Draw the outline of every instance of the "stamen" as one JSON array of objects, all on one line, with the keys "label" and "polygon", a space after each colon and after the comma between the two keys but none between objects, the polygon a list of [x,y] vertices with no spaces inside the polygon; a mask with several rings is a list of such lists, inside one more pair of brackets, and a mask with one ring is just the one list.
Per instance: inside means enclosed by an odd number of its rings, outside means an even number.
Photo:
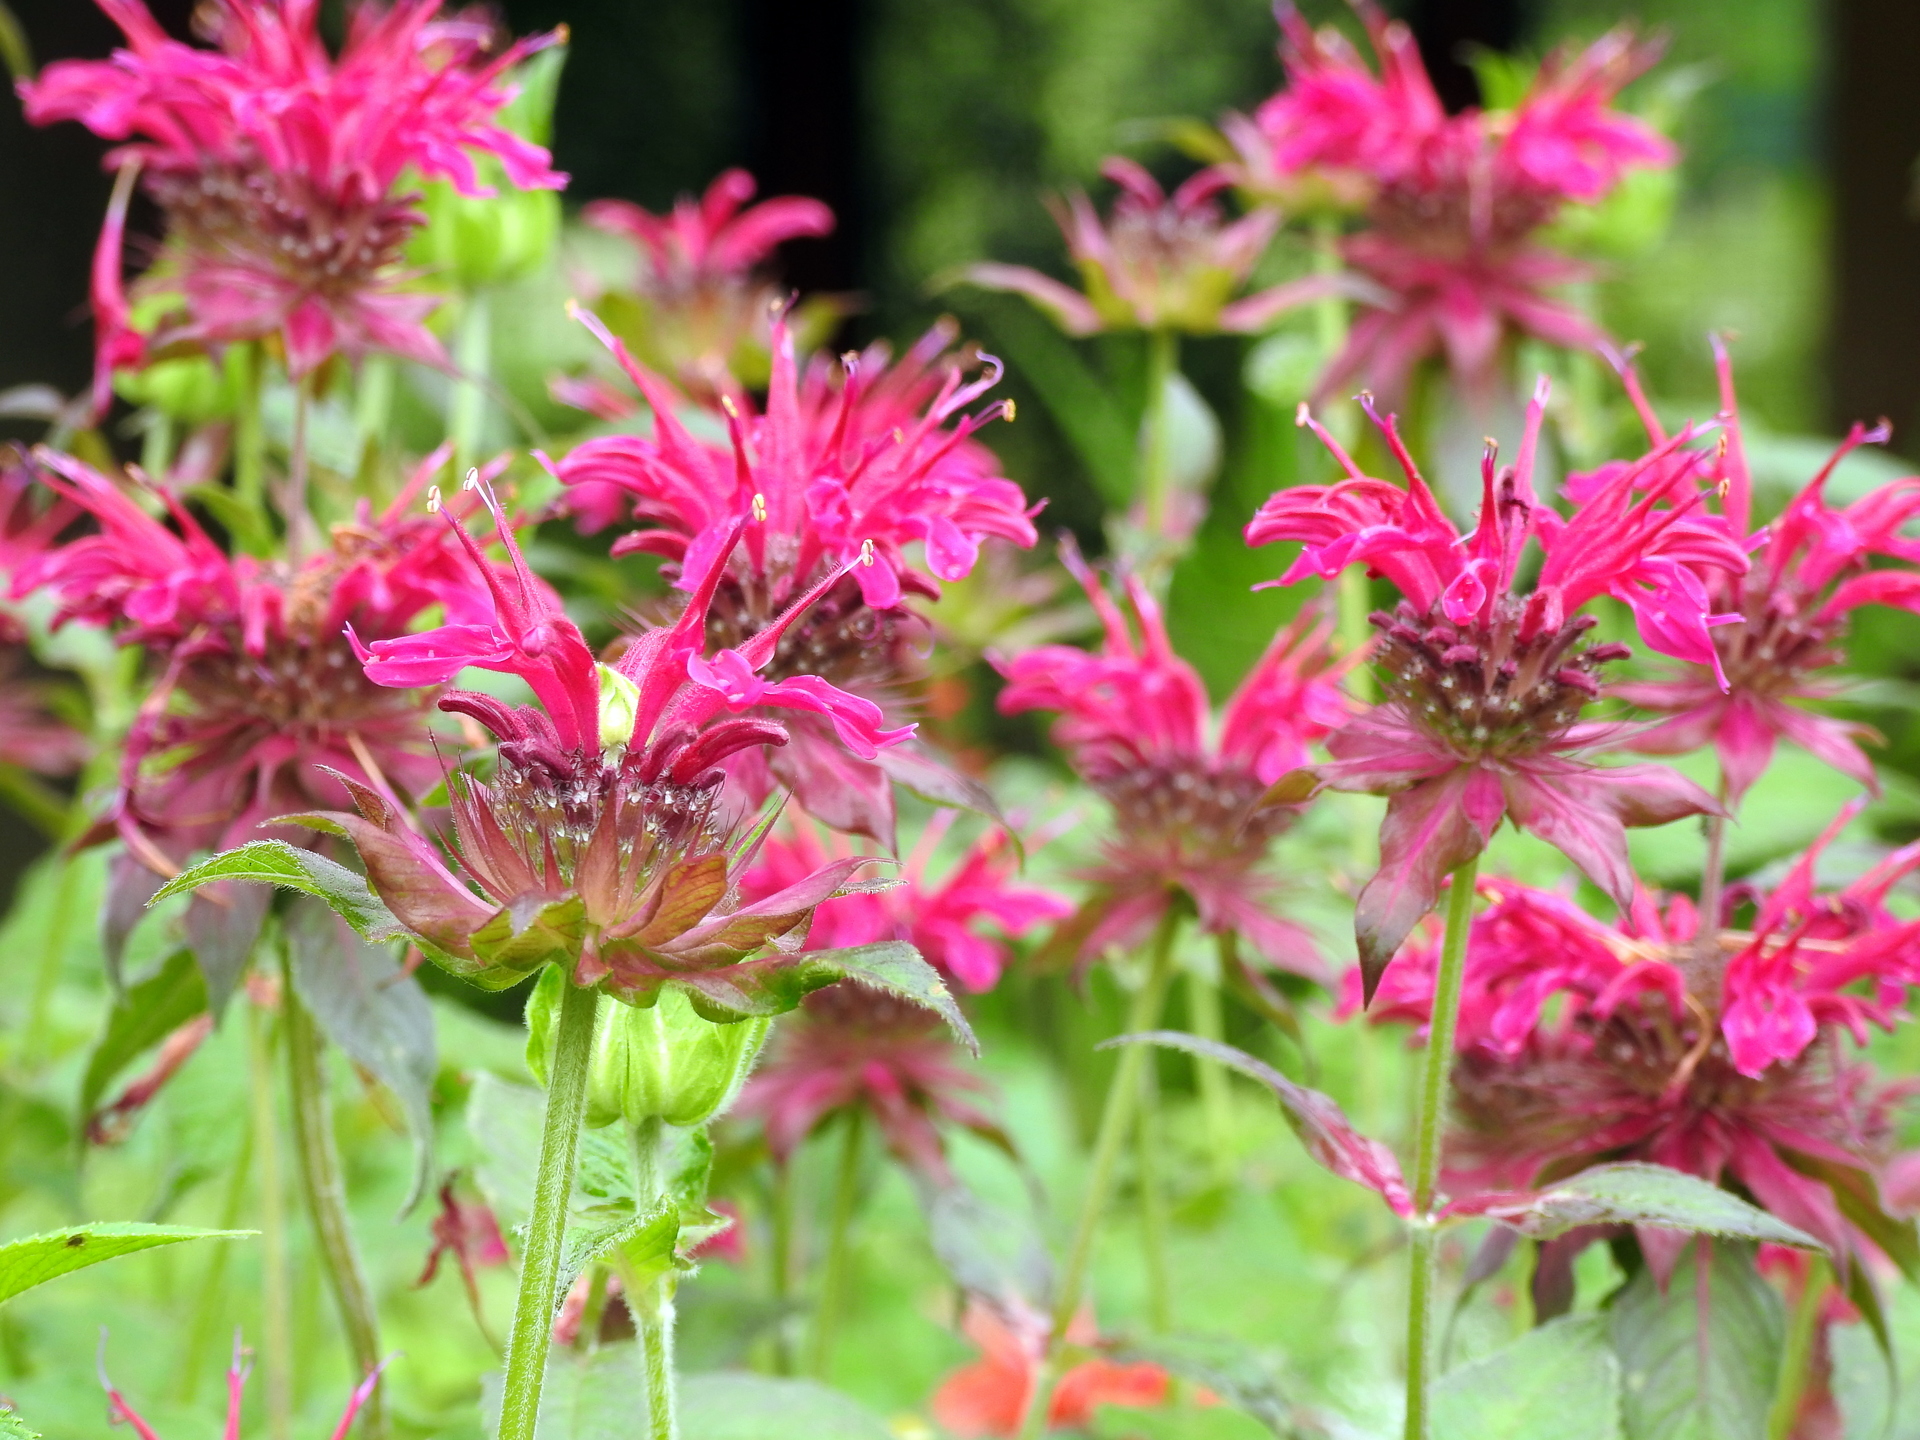
[{"label": "stamen", "polygon": [[860,563],[870,567],[874,562],[874,542],[871,538],[861,541]]},{"label": "stamen", "polygon": [[441,489],[437,484],[429,487],[426,502],[426,509],[429,514],[438,514],[442,507],[442,494]]},{"label": "stamen", "polygon": [[768,509],[764,494],[756,492],[752,497],[752,519],[758,523],[766,523],[768,516]]}]

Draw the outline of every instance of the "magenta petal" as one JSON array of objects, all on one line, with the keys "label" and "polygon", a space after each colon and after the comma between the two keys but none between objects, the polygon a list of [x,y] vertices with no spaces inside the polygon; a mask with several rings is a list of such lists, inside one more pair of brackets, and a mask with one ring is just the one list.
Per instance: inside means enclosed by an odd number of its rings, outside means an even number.
[{"label": "magenta petal", "polygon": [[1492,826],[1482,826],[1487,817],[1484,796],[1486,777],[1476,766],[1421,783],[1392,796],[1381,828],[1381,867],[1360,894],[1356,912],[1356,931],[1366,1000],[1370,1003],[1382,973],[1412,929],[1436,905],[1446,875],[1479,855],[1491,838]]},{"label": "magenta petal", "polygon": [[1766,715],[1761,714],[1761,703],[1745,693],[1732,698],[1721,712],[1713,738],[1730,804],[1737,804],[1771,762],[1775,747],[1778,714],[1785,706],[1766,704]]}]

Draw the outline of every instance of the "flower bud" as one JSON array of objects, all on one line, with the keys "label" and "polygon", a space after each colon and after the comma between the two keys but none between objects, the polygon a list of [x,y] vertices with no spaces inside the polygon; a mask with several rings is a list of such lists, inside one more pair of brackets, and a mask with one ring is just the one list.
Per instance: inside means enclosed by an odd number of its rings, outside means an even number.
[{"label": "flower bud", "polygon": [[[763,1016],[723,1025],[700,1018],[680,989],[662,986],[655,1005],[644,1009],[620,1003],[603,1004],[598,1014],[588,1082],[587,1123],[598,1128],[623,1118],[632,1124],[656,1117],[679,1127],[699,1126],[727,1107],[755,1061],[772,1022]],[[557,1017],[567,981],[559,968],[547,967],[528,1005],[528,1064],[537,1079],[546,1083],[557,1038]]]},{"label": "flower bud", "polygon": [[639,694],[638,686],[629,678],[604,663],[597,666],[599,684],[598,719],[598,739],[603,750],[631,743],[637,719]]}]

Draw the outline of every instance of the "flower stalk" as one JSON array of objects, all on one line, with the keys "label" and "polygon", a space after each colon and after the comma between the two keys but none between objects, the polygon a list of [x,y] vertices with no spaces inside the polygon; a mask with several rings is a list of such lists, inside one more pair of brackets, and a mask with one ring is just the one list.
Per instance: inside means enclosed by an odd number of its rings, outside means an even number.
[{"label": "flower stalk", "polygon": [[[1120,1153],[1134,1120],[1149,1052],[1147,1045],[1123,1046],[1110,1081],[1095,1144],[1088,1185],[1066,1262],[1059,1278],[1046,1352],[1027,1399],[1020,1440],[1038,1440],[1044,1433],[1053,1390],[1061,1374],[1060,1351],[1083,1296],[1095,1236],[1112,1189]],[[1126,1019],[1125,1033],[1134,1034],[1154,1029],[1160,1022],[1171,978],[1173,945],[1181,913],[1171,905],[1163,915],[1153,942],[1148,973],[1134,995]]]},{"label": "flower stalk", "polygon": [[533,1440],[551,1333],[568,1205],[573,1186],[578,1137],[585,1111],[588,1076],[599,996],[598,990],[567,985],[561,1005],[534,1190],[534,1202],[524,1245],[522,1270],[508,1346],[498,1440]]},{"label": "flower stalk", "polygon": [[1149,331],[1147,359],[1147,390],[1144,415],[1143,456],[1141,495],[1147,534],[1158,542],[1166,533],[1171,502],[1172,464],[1168,391],[1177,370],[1179,341],[1177,331],[1163,326]]},{"label": "flower stalk", "polygon": [[[281,976],[287,1071],[299,1172],[322,1266],[338,1306],[357,1381],[377,1373],[381,1360],[376,1310],[351,1232],[324,1073],[323,1040],[313,1018],[299,999],[293,983],[291,961],[283,954]],[[363,1413],[366,1440],[380,1440],[387,1432],[381,1392],[378,1386],[369,1395]]]},{"label": "flower stalk", "polygon": [[272,1440],[287,1440],[291,1433],[292,1397],[291,1310],[285,1201],[282,1185],[272,1057],[273,1038],[268,1010],[257,1001],[249,1005],[248,1052],[253,1145],[259,1168],[259,1219],[263,1248],[263,1354],[267,1391],[268,1433]]},{"label": "flower stalk", "polygon": [[1768,1440],[1789,1440],[1793,1436],[1810,1379],[1816,1341],[1831,1272],[1826,1258],[1816,1255],[1809,1258],[1807,1275],[1791,1317],[1779,1374],[1779,1382],[1768,1425]]},{"label": "flower stalk", "polygon": [[[676,1317],[674,1302],[675,1275],[670,1271],[635,1292],[635,1286],[629,1289],[645,1376],[648,1410],[647,1440],[678,1440],[677,1399],[674,1369],[674,1336]],[[636,1164],[636,1198],[642,1214],[668,1198],[662,1158],[668,1134],[666,1121],[651,1115],[631,1127],[633,1152]]]},{"label": "flower stalk", "polygon": [[1432,1379],[1434,1298],[1438,1233],[1432,1220],[1441,1162],[1441,1147],[1478,865],[1477,856],[1452,871],[1441,960],[1422,1074],[1415,1160],[1408,1313],[1406,1440],[1427,1440],[1430,1425],[1429,1394]]},{"label": "flower stalk", "polygon": [[830,1219],[830,1227],[812,1338],[809,1371],[818,1378],[826,1379],[830,1371],[833,1346],[850,1279],[852,1221],[858,1204],[865,1112],[860,1106],[848,1109]]}]

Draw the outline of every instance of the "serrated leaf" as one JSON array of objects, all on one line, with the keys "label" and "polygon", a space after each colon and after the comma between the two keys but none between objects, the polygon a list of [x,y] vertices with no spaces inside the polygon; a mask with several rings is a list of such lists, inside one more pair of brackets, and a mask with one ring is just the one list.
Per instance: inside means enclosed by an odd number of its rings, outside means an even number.
[{"label": "serrated leaf", "polygon": [[686,1375],[680,1385],[680,1422],[683,1435],[700,1440],[892,1440],[893,1433],[884,1422],[849,1397],[816,1382],[769,1377],[743,1372]]},{"label": "serrated leaf", "polygon": [[1533,1330],[1491,1354],[1447,1373],[1433,1388],[1431,1418],[1431,1440],[1623,1440],[1621,1369],[1610,1345],[1604,1315],[1561,1318]]},{"label": "serrated leaf", "polygon": [[1752,1440],[1766,1434],[1785,1337],[1785,1316],[1779,1296],[1756,1272],[1752,1247],[1732,1242],[1701,1241],[1689,1247],[1663,1294],[1650,1271],[1643,1268],[1615,1298],[1608,1316],[1612,1345],[1622,1367],[1625,1440]]},{"label": "serrated leaf", "polygon": [[43,1440],[41,1434],[30,1427],[23,1421],[17,1412],[11,1409],[0,1410],[0,1440]]},{"label": "serrated leaf", "polygon": [[852,980],[926,1008],[939,1015],[974,1056],[980,1054],[978,1040],[944,980],[911,944],[901,940],[842,949],[808,952],[797,968],[808,991],[836,979]]},{"label": "serrated leaf", "polygon": [[95,1222],[19,1239],[0,1246],[0,1302],[62,1275],[128,1254],[194,1239],[231,1239],[252,1236],[258,1232],[142,1224],[133,1222]]},{"label": "serrated leaf", "polygon": [[553,1303],[557,1310],[577,1277],[590,1265],[600,1261],[614,1266],[633,1295],[645,1294],[654,1281],[675,1268],[680,1226],[680,1211],[677,1202],[668,1201],[638,1217],[618,1223],[579,1231],[568,1238]]},{"label": "serrated leaf", "polygon": [[1278,1071],[1235,1047],[1180,1032],[1154,1031],[1116,1037],[1100,1045],[1102,1049],[1127,1044],[1153,1044],[1212,1059],[1266,1085],[1278,1100],[1289,1124],[1315,1161],[1339,1177],[1374,1190],[1401,1217],[1412,1213],[1412,1198],[1396,1159],[1389,1148],[1357,1131],[1330,1096],[1293,1082]]},{"label": "serrated leaf", "polygon": [[398,938],[406,933],[392,914],[373,892],[363,876],[323,856],[276,840],[254,841],[214,856],[180,873],[160,888],[148,904],[156,904],[174,895],[190,892],[213,881],[228,880],[267,884],[300,891],[326,903],[363,938],[375,942]]},{"label": "serrated leaf", "polygon": [[432,1171],[433,1123],[431,1093],[437,1069],[433,1014],[426,996],[415,979],[404,973],[392,946],[364,943],[348,926],[317,901],[301,900],[290,911],[286,924],[296,992],[330,1040],[388,1089],[400,1106],[414,1148],[414,1178],[401,1214],[409,1212],[424,1192]]},{"label": "serrated leaf", "polygon": [[1670,1167],[1628,1161],[1584,1171],[1541,1191],[1477,1197],[1446,1207],[1442,1218],[1455,1220],[1480,1216],[1495,1219],[1534,1239],[1549,1239],[1585,1225],[1606,1224],[1646,1225],[1722,1237],[1770,1242],[1811,1250],[1825,1249],[1816,1239],[1717,1186]]},{"label": "serrated leaf", "polygon": [[114,1078],[140,1055],[206,1009],[206,987],[191,950],[180,950],[167,957],[157,969],[122,993],[109,1013],[106,1028],[90,1053],[81,1088],[79,1110],[83,1121],[94,1114]]}]

